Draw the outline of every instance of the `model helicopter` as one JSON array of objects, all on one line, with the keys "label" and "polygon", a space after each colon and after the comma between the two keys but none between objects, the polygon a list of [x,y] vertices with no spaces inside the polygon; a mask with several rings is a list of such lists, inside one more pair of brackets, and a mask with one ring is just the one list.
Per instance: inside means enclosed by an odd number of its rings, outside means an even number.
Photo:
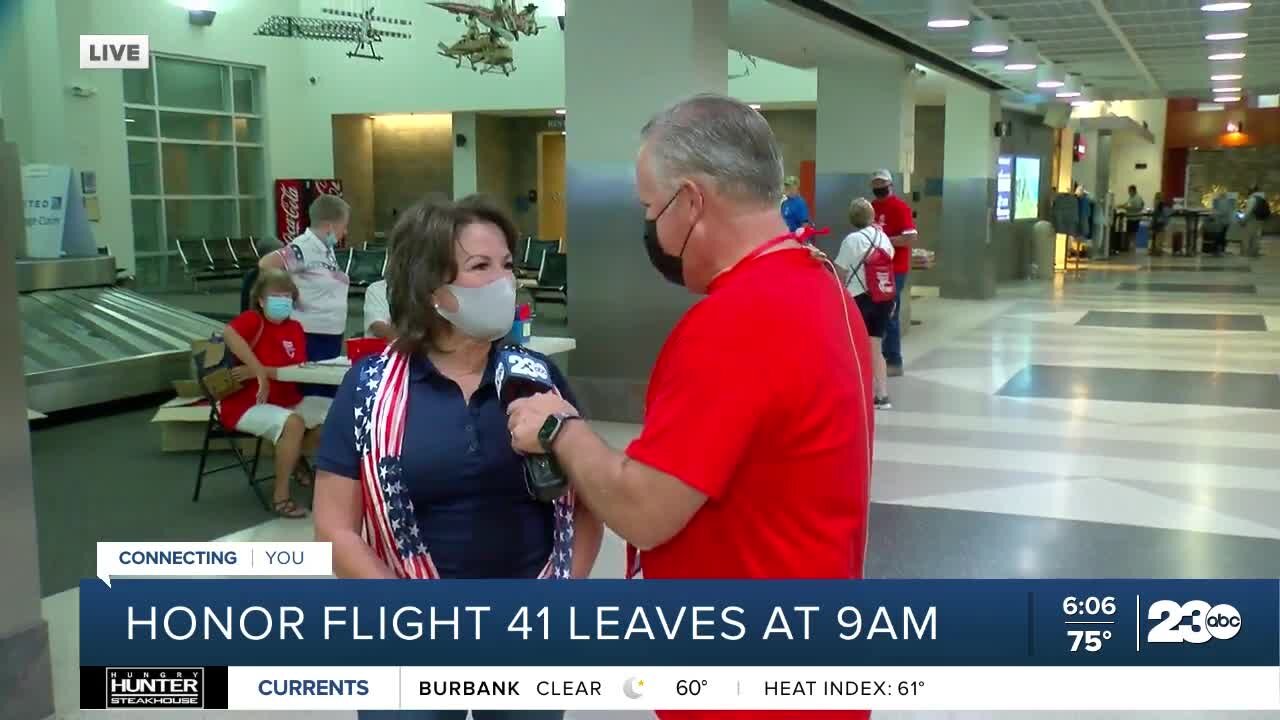
[{"label": "model helicopter", "polygon": [[463,37],[452,45],[438,44],[438,54],[456,61],[456,67],[461,68],[465,61],[472,70],[482,74],[499,73],[508,75],[515,70],[512,48],[491,30],[482,30],[475,18],[469,18],[467,22],[468,27]]},{"label": "model helicopter", "polygon": [[529,36],[535,35],[543,28],[538,23],[535,16],[538,6],[534,4],[525,5],[522,10],[517,10],[516,0],[493,0],[490,8],[463,2],[428,2],[428,4],[446,11],[456,16],[458,21],[477,22],[483,25],[502,39],[511,42],[517,41],[522,35]]}]

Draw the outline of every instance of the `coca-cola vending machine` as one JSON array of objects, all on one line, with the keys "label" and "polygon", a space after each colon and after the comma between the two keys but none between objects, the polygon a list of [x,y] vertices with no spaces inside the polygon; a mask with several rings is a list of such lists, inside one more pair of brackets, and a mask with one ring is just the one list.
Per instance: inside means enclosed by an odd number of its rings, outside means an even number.
[{"label": "coca-cola vending machine", "polygon": [[313,199],[322,194],[342,196],[341,181],[336,179],[277,179],[275,183],[274,201],[275,205],[277,236],[283,243],[287,243],[304,232],[311,224],[308,211]]}]

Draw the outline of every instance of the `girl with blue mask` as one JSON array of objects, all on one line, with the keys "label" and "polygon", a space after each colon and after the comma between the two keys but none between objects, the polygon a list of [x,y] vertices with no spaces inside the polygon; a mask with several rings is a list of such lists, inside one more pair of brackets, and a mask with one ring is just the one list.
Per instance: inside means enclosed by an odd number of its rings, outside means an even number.
[{"label": "girl with blue mask", "polygon": [[226,427],[271,441],[274,445],[275,475],[270,507],[279,517],[303,518],[307,514],[291,497],[290,480],[296,478],[303,487],[312,484],[311,474],[300,460],[307,430],[323,423],[330,399],[318,397],[304,397],[297,384],[279,380],[278,369],[307,361],[306,335],[302,325],[292,317],[299,290],[293,278],[283,270],[268,269],[260,272],[251,292],[251,308],[232,320],[222,332],[226,347],[240,361],[231,374],[242,386],[219,402],[219,418]]}]

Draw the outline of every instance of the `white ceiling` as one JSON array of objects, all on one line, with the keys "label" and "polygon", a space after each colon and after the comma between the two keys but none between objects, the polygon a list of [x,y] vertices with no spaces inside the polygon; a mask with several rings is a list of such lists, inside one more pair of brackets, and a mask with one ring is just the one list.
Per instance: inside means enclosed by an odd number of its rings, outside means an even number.
[{"label": "white ceiling", "polygon": [[[1202,0],[977,0],[971,4],[975,18],[998,16],[1008,18],[1014,38],[1036,42],[1041,57],[1079,75],[1095,98],[1209,97],[1212,86],[1208,77],[1224,63],[1208,61],[1210,43],[1204,40],[1211,14],[1200,11]],[[937,30],[926,27],[929,0],[826,0],[832,4],[883,27],[890,32],[965,65],[1034,99],[1036,93],[1034,72],[1005,72],[1001,61],[979,59],[970,52],[970,29]],[[1280,81],[1280,0],[1253,0],[1253,7],[1245,12],[1245,28],[1251,35],[1243,42],[1248,57],[1243,61],[1244,89],[1249,95],[1276,91]]]}]

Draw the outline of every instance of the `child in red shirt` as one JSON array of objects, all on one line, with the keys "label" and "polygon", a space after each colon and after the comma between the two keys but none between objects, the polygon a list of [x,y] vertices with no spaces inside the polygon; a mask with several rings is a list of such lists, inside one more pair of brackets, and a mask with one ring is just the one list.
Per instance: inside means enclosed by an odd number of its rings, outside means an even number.
[{"label": "child in red shirt", "polygon": [[306,517],[306,512],[291,499],[289,482],[299,461],[306,431],[323,423],[331,399],[319,397],[303,397],[296,384],[276,380],[276,369],[306,362],[305,334],[301,324],[290,317],[299,292],[289,274],[279,270],[263,270],[257,279],[250,294],[250,308],[232,320],[222,333],[227,347],[242,363],[231,371],[244,387],[219,402],[219,414],[225,427],[266,439],[274,443],[275,473],[272,508],[278,516],[292,518]]}]

